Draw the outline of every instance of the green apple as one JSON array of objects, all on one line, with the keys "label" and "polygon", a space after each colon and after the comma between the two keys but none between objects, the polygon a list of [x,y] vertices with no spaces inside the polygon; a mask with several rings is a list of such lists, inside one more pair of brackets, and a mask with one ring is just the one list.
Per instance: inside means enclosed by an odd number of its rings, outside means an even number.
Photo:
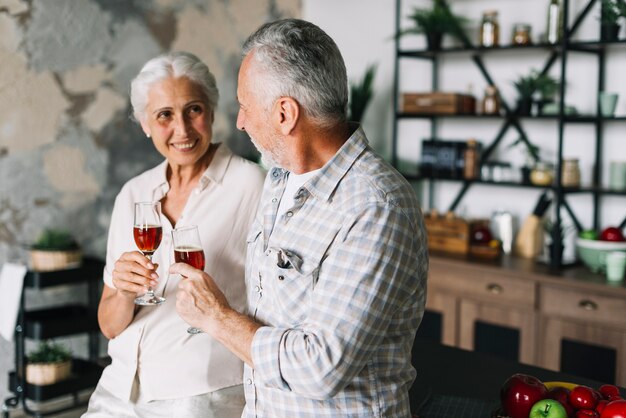
[{"label": "green apple", "polygon": [[597,231],[593,230],[584,230],[579,233],[579,237],[583,239],[593,240],[597,240],[598,239],[598,235]]},{"label": "green apple", "polygon": [[529,418],[568,418],[568,415],[565,409],[558,401],[551,399],[545,399],[537,402],[533,405],[530,411]]}]

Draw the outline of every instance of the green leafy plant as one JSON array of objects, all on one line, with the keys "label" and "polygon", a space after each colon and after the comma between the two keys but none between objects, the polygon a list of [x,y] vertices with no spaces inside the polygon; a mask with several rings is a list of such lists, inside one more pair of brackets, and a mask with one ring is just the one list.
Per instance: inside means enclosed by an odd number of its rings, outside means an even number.
[{"label": "green leafy plant", "polygon": [[520,99],[531,99],[533,95],[537,88],[537,80],[536,75],[531,73],[530,75],[526,76],[520,76],[517,80],[513,81],[513,83],[518,93]]},{"label": "green leafy plant", "polygon": [[528,165],[533,166],[541,160],[540,155],[540,148],[526,138],[520,137],[508,147],[515,147],[524,144],[528,162],[527,163]]},{"label": "green leafy plant", "polygon": [[27,358],[29,363],[59,363],[71,360],[72,354],[70,350],[61,344],[46,341],[44,342],[40,342],[36,349],[28,354]]},{"label": "green leafy plant", "polygon": [[602,24],[607,25],[617,25],[620,17],[626,15],[626,3],[622,0],[601,0],[601,5],[600,20]]},{"label": "green leafy plant", "polygon": [[40,235],[36,241],[32,246],[32,249],[47,251],[62,251],[75,250],[80,247],[72,235],[67,231],[55,229],[45,229]]},{"label": "green leafy plant", "polygon": [[433,0],[433,7],[429,9],[419,8],[414,8],[413,13],[408,16],[414,23],[414,27],[402,31],[398,33],[398,37],[407,34],[447,34],[451,35],[462,42],[466,46],[472,45],[465,32],[464,27],[469,21],[464,17],[453,14],[445,0]]},{"label": "green leafy plant", "polygon": [[350,83],[350,89],[349,118],[350,120],[360,122],[367,107],[367,106],[373,95],[373,83],[376,73],[377,65],[371,65],[367,67],[362,80],[357,83]]},{"label": "green leafy plant", "polygon": [[537,74],[536,76],[535,83],[536,91],[539,91],[543,101],[552,100],[556,94],[560,86],[559,81],[548,74]]}]

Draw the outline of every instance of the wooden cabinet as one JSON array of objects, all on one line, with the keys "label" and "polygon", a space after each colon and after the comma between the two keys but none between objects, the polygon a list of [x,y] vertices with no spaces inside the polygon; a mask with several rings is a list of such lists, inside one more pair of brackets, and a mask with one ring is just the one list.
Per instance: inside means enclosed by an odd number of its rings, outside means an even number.
[{"label": "wooden cabinet", "polygon": [[436,312],[441,316],[441,342],[456,347],[483,352],[500,357],[610,383],[626,386],[626,286],[609,286],[602,277],[591,273],[581,267],[557,273],[527,260],[507,258],[500,264],[481,263],[435,256],[431,256],[428,286],[427,311]]}]

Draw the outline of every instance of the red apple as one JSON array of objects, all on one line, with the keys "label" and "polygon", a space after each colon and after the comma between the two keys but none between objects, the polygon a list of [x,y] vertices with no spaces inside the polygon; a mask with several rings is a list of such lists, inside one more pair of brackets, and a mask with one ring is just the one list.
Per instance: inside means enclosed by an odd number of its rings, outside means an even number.
[{"label": "red apple", "polygon": [[471,232],[471,242],[478,244],[488,244],[492,239],[492,235],[490,230],[487,226],[480,224],[476,224],[478,225],[473,225]]},{"label": "red apple", "polygon": [[613,401],[608,403],[602,412],[599,418],[626,418],[626,400],[619,400]]},{"label": "red apple", "polygon": [[609,401],[605,399],[601,399],[596,406],[595,410],[600,414],[602,413]]},{"label": "red apple", "polygon": [[596,396],[593,389],[589,387],[583,385],[579,385],[574,388],[570,393],[569,398],[570,403],[574,408],[579,409],[586,409],[593,410],[597,404],[599,400]]},{"label": "red apple", "polygon": [[598,418],[601,416],[596,412],[597,411],[584,409],[585,410],[580,410],[576,412],[575,418]]},{"label": "red apple", "polygon": [[507,379],[502,386],[500,394],[502,406],[505,414],[513,418],[528,418],[532,406],[538,401],[546,398],[548,391],[544,384],[540,380],[533,376],[522,374],[514,374]]},{"label": "red apple", "polygon": [[609,399],[610,396],[616,396],[614,395],[620,396],[620,394],[619,389],[614,385],[606,384],[599,386],[599,391],[605,399]]},{"label": "red apple", "polygon": [[564,387],[552,387],[548,392],[547,397],[551,399],[557,400],[565,409],[567,413],[568,417],[573,417],[575,412],[573,407],[569,404],[569,398],[570,390]]},{"label": "red apple", "polygon": [[614,227],[606,227],[601,233],[599,239],[605,241],[612,241],[621,242],[626,240],[620,228]]}]

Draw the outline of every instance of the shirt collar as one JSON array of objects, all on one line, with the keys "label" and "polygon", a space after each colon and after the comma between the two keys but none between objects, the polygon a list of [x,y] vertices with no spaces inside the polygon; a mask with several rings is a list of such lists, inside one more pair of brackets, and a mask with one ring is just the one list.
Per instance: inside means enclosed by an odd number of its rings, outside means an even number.
[{"label": "shirt collar", "polygon": [[[198,182],[197,190],[203,191],[212,181],[218,184],[222,182],[233,154],[227,146],[222,143],[217,143],[218,147],[209,165]],[[167,180],[167,172],[169,164],[166,159],[154,169],[159,174],[154,177],[154,182],[152,186],[153,193],[156,197],[160,193],[161,197],[155,200],[160,200],[169,190],[169,184]],[[156,192],[161,189],[161,193]]]},{"label": "shirt collar", "polygon": [[[337,152],[319,171],[319,173],[308,181],[304,186],[312,195],[321,200],[325,201],[329,200],[337,185],[368,145],[368,141],[361,126],[352,122],[349,129],[354,130],[352,134]],[[274,181],[281,179],[287,172],[285,169],[275,168],[271,171]]]}]

